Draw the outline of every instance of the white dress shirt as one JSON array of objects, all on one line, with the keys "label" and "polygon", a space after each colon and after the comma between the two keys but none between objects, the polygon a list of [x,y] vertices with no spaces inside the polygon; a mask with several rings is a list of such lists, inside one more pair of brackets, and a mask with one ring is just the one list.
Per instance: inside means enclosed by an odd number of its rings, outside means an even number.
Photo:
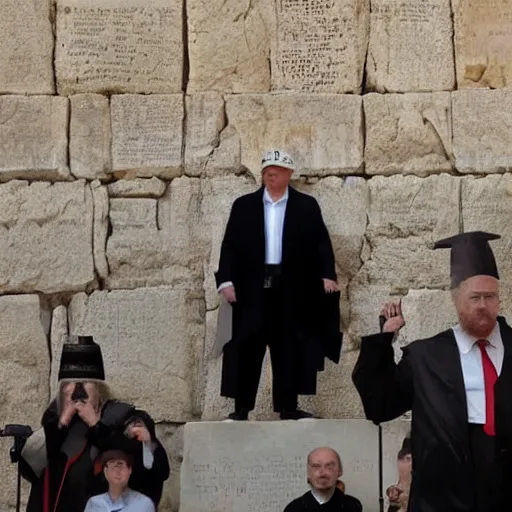
[{"label": "white dress shirt", "polygon": [[[468,423],[485,424],[486,416],[485,389],[482,359],[480,349],[476,343],[478,339],[466,333],[459,324],[453,328],[453,330],[459,351],[466,394],[468,414]],[[498,375],[500,374],[503,362],[504,354],[504,349],[498,322],[487,340],[489,343],[486,348],[487,353],[495,367]]]},{"label": "white dress shirt", "polygon": [[89,499],[86,505],[84,512],[155,512],[155,508],[151,499],[140,493],[127,488],[126,490],[117,500],[113,501],[108,492],[100,495],[95,496]]},{"label": "white dress shirt", "polygon": [[289,193],[287,188],[283,196],[274,202],[266,188],[263,195],[265,228],[265,264],[280,264],[282,259],[282,244],[284,221]]},{"label": "white dress shirt", "polygon": [[[287,203],[289,195],[288,187],[281,198],[276,201],[273,201],[266,187],[263,194],[264,214],[265,238],[265,264],[280,264],[282,260],[282,243],[284,223]],[[228,281],[220,284],[217,290],[218,292],[227,287],[233,285],[232,281]]]},{"label": "white dress shirt", "polygon": [[335,490],[335,488],[332,492],[328,498],[325,498],[316,493],[314,489],[311,489],[311,493],[315,499],[318,503],[318,504],[322,505],[330,501],[330,500],[334,494]]}]

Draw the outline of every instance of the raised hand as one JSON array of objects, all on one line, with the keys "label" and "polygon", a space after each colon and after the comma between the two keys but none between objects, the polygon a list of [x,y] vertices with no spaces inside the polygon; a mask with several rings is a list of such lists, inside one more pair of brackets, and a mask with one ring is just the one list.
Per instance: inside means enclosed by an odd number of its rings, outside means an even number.
[{"label": "raised hand", "polygon": [[402,312],[401,304],[401,300],[397,301],[391,301],[386,303],[381,310],[381,314],[387,319],[383,327],[383,332],[391,332],[396,333],[405,325],[405,321]]}]

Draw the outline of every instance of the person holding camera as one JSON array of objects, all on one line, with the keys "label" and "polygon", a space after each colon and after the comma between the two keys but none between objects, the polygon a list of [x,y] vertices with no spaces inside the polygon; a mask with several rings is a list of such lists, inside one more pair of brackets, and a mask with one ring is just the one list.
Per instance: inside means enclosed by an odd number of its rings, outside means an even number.
[{"label": "person holding camera", "polygon": [[[64,343],[59,372],[59,393],[42,416],[42,428],[28,439],[22,451],[20,465],[23,476],[33,483],[26,512],[83,512],[89,497],[105,491],[106,483],[95,474],[94,461],[114,443],[132,443],[131,452],[138,454],[133,466],[134,477],[131,486],[136,490],[144,486],[145,477],[160,482],[160,494],[155,494],[159,501],[163,482],[169,477],[169,467],[165,451],[154,435],[154,424],[148,415],[129,404],[111,399],[106,383],[101,349],[91,336],[79,336],[76,343]],[[142,417],[146,419],[136,429],[133,425]],[[148,432],[153,428],[153,436]]]}]

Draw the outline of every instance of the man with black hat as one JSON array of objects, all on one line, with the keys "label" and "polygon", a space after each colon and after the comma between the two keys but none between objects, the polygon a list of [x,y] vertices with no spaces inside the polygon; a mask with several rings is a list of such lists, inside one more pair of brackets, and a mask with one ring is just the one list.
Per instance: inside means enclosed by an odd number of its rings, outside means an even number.
[{"label": "man with black hat", "polygon": [[311,417],[310,413],[298,409],[298,394],[315,394],[317,372],[323,370],[326,356],[338,363],[341,346],[341,336],[339,330],[339,290],[336,281],[335,263],[332,245],[317,202],[313,197],[299,192],[289,185],[295,164],[291,156],[283,150],[270,150],[264,154],[262,162],[263,186],[257,191],[238,198],[233,204],[222,244],[218,271],[216,275],[218,290],[232,306],[232,337],[223,347],[223,361],[221,395],[235,399],[235,411],[228,417],[233,420],[247,420],[249,412],[254,408],[262,364],[267,346],[269,347],[273,374],[273,407],[285,421]]},{"label": "man with black hat", "polygon": [[414,342],[405,347],[400,362],[395,364],[392,342],[395,334],[405,324],[400,303],[387,303],[381,312],[386,319],[381,333],[363,338],[359,357],[353,373],[353,380],[361,397],[367,418],[377,423],[394,419],[412,409],[412,456],[413,472],[408,512],[503,512],[511,508],[512,456],[512,330],[503,318],[498,316],[500,306],[497,265],[488,242],[500,236],[481,232],[470,232],[437,242],[434,248],[451,248],[452,294],[459,321],[455,327],[430,338]]},{"label": "man with black hat", "polygon": [[[141,453],[133,468],[141,474],[151,470],[142,458],[141,442],[133,435],[131,440],[126,434],[130,434],[133,422],[139,412],[131,405],[110,399],[106,384],[101,349],[90,336],[78,336],[74,343],[70,342],[64,344],[60,363],[58,395],[45,412],[42,419],[42,428],[29,438],[22,452],[21,471],[32,484],[27,512],[82,512],[89,497],[105,490],[94,474],[94,459],[115,442],[131,443],[134,453]],[[152,477],[166,480],[169,474],[167,463],[167,473],[164,469]],[[159,443],[151,445],[154,449],[164,450]],[[150,466],[156,458],[161,462],[162,456],[153,456]],[[138,489],[140,482],[136,480],[134,488]]]}]

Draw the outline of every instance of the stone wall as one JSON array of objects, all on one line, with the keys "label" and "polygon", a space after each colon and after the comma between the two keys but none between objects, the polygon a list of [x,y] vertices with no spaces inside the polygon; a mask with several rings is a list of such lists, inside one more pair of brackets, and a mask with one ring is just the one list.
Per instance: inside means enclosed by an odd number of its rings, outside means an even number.
[{"label": "stone wall", "polygon": [[[103,347],[108,378],[118,396],[146,408],[158,421],[175,469],[161,510],[177,510],[182,423],[189,421],[222,419],[232,404],[219,396],[220,360],[211,357],[218,305],[213,279],[225,223],[232,199],[259,186],[259,154],[269,146],[286,147],[297,159],[296,187],[317,197],[333,240],[342,294],[343,357],[338,367],[329,363],[320,378],[318,395],[301,404],[326,418],[362,418],[362,409],[350,379],[360,335],[377,329],[379,305],[391,294],[402,297],[408,323],[397,345],[439,330],[455,321],[448,290],[448,251],[432,251],[433,241],[459,232],[480,229],[498,232],[505,237],[494,244],[503,279],[503,312],[512,310],[509,224],[512,219],[512,90],[512,0],[145,0],[0,0],[0,415],[3,422],[37,423],[54,389],[62,334],[93,334]],[[14,499],[14,469],[8,462],[8,441],[1,441],[0,510],[10,510]],[[276,419],[270,408],[270,371],[266,362],[254,419]]]}]

